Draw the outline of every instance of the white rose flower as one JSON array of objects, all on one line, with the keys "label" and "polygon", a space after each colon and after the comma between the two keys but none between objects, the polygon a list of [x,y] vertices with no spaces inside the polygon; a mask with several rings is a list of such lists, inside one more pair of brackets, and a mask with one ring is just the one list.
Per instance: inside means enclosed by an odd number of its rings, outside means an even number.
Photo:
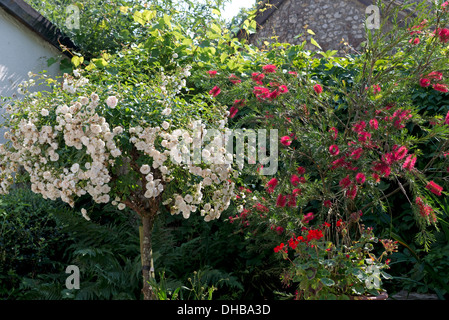
[{"label": "white rose flower", "polygon": [[106,100],[106,104],[111,108],[115,108],[117,106],[118,100],[115,96],[109,96]]},{"label": "white rose flower", "polygon": [[146,174],[150,173],[151,169],[151,167],[149,165],[145,164],[141,166],[140,171],[141,173],[146,175]]},{"label": "white rose flower", "polygon": [[48,116],[49,115],[49,111],[46,109],[42,109],[41,111],[41,115],[44,116]]},{"label": "white rose flower", "polygon": [[121,210],[125,209],[126,205],[122,203],[119,203],[118,205],[118,209]]},{"label": "white rose flower", "polygon": [[166,121],[165,120],[162,124],[162,128],[165,130],[167,130],[170,126],[170,124]]}]

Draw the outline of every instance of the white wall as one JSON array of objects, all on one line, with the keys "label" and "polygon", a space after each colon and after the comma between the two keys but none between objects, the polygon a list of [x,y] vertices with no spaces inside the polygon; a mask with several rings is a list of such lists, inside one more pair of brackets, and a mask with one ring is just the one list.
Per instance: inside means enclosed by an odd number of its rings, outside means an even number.
[{"label": "white wall", "polygon": [[[28,72],[37,73],[47,69],[47,73],[51,78],[60,75],[59,68],[59,62],[47,67],[47,60],[52,57],[56,58],[62,54],[56,48],[41,38],[10,15],[0,7],[0,113],[4,114],[2,97],[15,97],[20,98],[20,94],[17,93],[17,86],[24,80],[29,79]],[[5,130],[0,130],[0,143],[4,143],[3,135]],[[0,122],[3,119],[0,114]]]}]

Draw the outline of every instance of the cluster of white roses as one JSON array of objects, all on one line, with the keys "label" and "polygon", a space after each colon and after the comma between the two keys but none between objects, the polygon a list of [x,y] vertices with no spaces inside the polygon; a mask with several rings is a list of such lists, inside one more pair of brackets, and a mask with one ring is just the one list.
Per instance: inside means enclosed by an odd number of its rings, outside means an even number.
[{"label": "cluster of white roses", "polygon": [[[129,132],[131,136],[130,140],[137,149],[152,159],[151,164],[152,168],[157,169],[162,173],[162,179],[154,179],[150,165],[146,164],[141,166],[140,172],[146,176],[146,188],[145,197],[150,198],[157,197],[164,189],[164,184],[174,179],[172,172],[175,167],[182,167],[192,175],[201,177],[202,181],[190,187],[193,192],[184,195],[174,194],[173,199],[169,199],[163,204],[171,204],[171,214],[181,214],[187,219],[192,212],[197,211],[204,198],[203,189],[212,190],[211,200],[214,206],[210,203],[206,203],[200,211],[205,220],[209,221],[220,217],[221,213],[229,207],[231,199],[234,195],[234,183],[230,181],[233,171],[230,163],[225,163],[226,149],[222,147],[218,148],[211,148],[214,152],[213,157],[208,150],[206,161],[197,160],[193,162],[189,156],[192,150],[192,144],[195,140],[200,148],[205,143],[205,125],[198,120],[191,123],[188,130],[177,129],[170,131],[170,124],[164,120],[161,126],[144,128],[140,126],[130,128]],[[219,159],[219,161],[209,161],[212,159]],[[156,144],[160,139],[160,143]]]},{"label": "cluster of white roses", "polygon": [[[144,196],[149,199],[159,196],[164,190],[166,184],[175,178],[189,187],[185,195],[175,194],[163,204],[170,205],[172,214],[181,214],[187,219],[192,212],[199,210],[206,221],[219,218],[222,211],[227,209],[234,194],[234,183],[229,180],[233,172],[230,164],[225,162],[226,152],[225,148],[211,144],[202,153],[203,159],[208,162],[183,162],[179,160],[191,151],[191,143],[195,141],[202,145],[207,129],[200,121],[192,121],[189,128],[172,130],[170,123],[171,108],[166,103],[162,103],[163,109],[162,115],[167,119],[159,126],[151,127],[144,121],[139,125],[125,129],[120,126],[112,128],[104,117],[100,116],[102,108],[115,108],[119,102],[116,96],[110,95],[103,103],[97,94],[93,93],[90,97],[80,96],[67,105],[57,99],[53,99],[55,106],[44,105],[34,97],[26,103],[19,103],[8,107],[9,119],[9,130],[4,137],[12,142],[7,145],[0,145],[0,193],[5,194],[13,182],[14,173],[22,166],[30,176],[32,192],[41,194],[46,198],[54,200],[59,198],[73,206],[75,197],[89,194],[97,204],[111,202],[121,210],[126,207],[117,196],[111,198],[111,169],[115,164],[115,159],[123,155],[116,143],[117,137],[125,133],[130,136],[130,141],[140,153],[151,159],[149,163],[140,166],[140,173],[145,175]],[[61,89],[72,94],[82,91],[77,89],[87,84],[89,81],[76,72],[75,77],[66,75]],[[162,76],[163,81],[178,82],[175,86],[177,93],[185,83],[182,78],[190,74],[188,67],[177,77]],[[188,184],[189,175],[203,178],[201,182],[192,185]],[[186,174],[174,176],[173,172],[181,166]],[[154,178],[153,174],[157,168],[163,177]],[[221,120],[219,128],[223,129],[226,120]],[[201,205],[207,197],[209,202]],[[82,216],[87,216],[85,209]]]}]

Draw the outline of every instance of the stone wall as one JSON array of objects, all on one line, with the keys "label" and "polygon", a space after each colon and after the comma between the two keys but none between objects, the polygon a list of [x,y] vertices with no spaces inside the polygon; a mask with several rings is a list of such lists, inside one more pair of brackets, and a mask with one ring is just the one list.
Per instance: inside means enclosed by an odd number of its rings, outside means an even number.
[{"label": "stone wall", "polygon": [[[365,12],[366,6],[355,0],[285,0],[271,16],[264,22],[259,31],[250,37],[250,42],[258,46],[262,45],[264,41],[272,42],[271,37],[277,36],[279,41],[294,44],[300,43],[304,40],[308,40],[312,37],[317,41],[324,50],[344,50],[344,41],[357,48],[364,39],[364,30],[363,23],[365,19]],[[316,48],[308,42],[306,49],[311,50],[315,50]],[[307,33],[305,29],[311,29],[315,34],[313,36]],[[301,33],[305,36],[298,38],[294,38]]]},{"label": "stone wall", "polygon": [[[361,42],[365,41],[365,35],[364,24],[367,17],[365,13],[367,6],[374,2],[366,0],[289,0],[269,2],[272,3],[277,3],[277,8],[266,20],[261,23],[260,28],[256,34],[251,35],[249,41],[259,47],[263,47],[263,41],[273,42],[272,37],[277,36],[279,42],[287,42],[293,44],[298,44],[305,40],[308,41],[305,49],[310,50],[318,50],[309,41],[313,37],[325,51],[330,50],[338,50],[340,54],[351,51],[349,47],[345,42],[355,49],[359,51]],[[307,28],[311,30],[316,34],[311,35],[306,32]],[[296,37],[301,34],[304,36]]]}]

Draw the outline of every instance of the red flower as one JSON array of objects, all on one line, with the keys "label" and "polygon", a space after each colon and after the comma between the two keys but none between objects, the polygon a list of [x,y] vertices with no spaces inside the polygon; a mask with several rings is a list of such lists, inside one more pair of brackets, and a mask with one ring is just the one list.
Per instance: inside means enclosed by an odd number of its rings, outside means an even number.
[{"label": "red flower", "polygon": [[279,194],[276,201],[276,206],[279,207],[285,207],[287,202],[286,198],[287,197],[281,194]]},{"label": "red flower", "polygon": [[317,94],[321,94],[323,90],[320,84],[315,84],[313,88],[314,90]]},{"label": "red flower", "polygon": [[336,140],[338,135],[338,130],[334,127],[333,127],[329,129],[329,132],[333,132],[332,137],[332,139]]},{"label": "red flower", "polygon": [[269,89],[264,87],[254,87],[253,92],[257,98],[258,100],[265,99],[267,98],[270,93]]},{"label": "red flower", "polygon": [[279,86],[279,92],[282,93],[287,93],[288,91],[288,89],[286,85],[283,85]]},{"label": "red flower", "polygon": [[432,86],[434,90],[446,93],[447,92],[449,92],[449,90],[446,84],[441,84],[437,83],[439,84],[435,84]]},{"label": "red flower", "polygon": [[230,82],[234,84],[242,83],[241,82],[241,81],[238,77],[233,74],[232,73],[229,77]]},{"label": "red flower", "polygon": [[323,234],[321,230],[313,230],[313,229],[308,231],[307,240],[309,242],[316,239],[317,240],[321,239],[323,236]]},{"label": "red flower", "polygon": [[412,154],[407,157],[402,167],[404,168],[402,169],[408,169],[406,170],[411,171],[413,169],[417,159],[416,155],[414,155]]},{"label": "red flower", "polygon": [[430,79],[425,78],[421,78],[423,79],[420,79],[419,83],[421,87],[426,87],[430,86]]},{"label": "red flower", "polygon": [[443,75],[441,74],[443,73],[435,71],[430,73],[426,76],[430,79],[438,80],[438,81],[442,80]]},{"label": "red flower", "polygon": [[444,124],[449,125],[449,110],[446,116]]},{"label": "red flower", "polygon": [[304,167],[299,166],[297,169],[297,173],[300,175],[304,174],[306,171]]},{"label": "red flower", "polygon": [[349,175],[346,176],[346,177],[340,180],[339,185],[344,189],[345,189],[350,186],[352,182],[351,181],[349,177]]},{"label": "red flower", "polygon": [[259,211],[260,212],[265,212],[265,213],[269,211],[269,208],[268,208],[260,203],[258,203],[254,205],[255,209]]},{"label": "red flower", "polygon": [[209,93],[210,94],[214,97],[216,97],[221,91],[221,89],[217,86],[216,86],[212,88]]},{"label": "red flower", "polygon": [[283,145],[288,146],[292,143],[292,138],[289,136],[283,136],[280,140],[280,141]]},{"label": "red flower", "polygon": [[268,190],[266,190],[270,193],[273,192],[275,188],[278,184],[278,180],[276,178],[272,178],[267,184],[267,186]]},{"label": "red flower", "polygon": [[340,227],[341,226],[343,222],[342,223],[342,219],[339,219],[336,224],[337,227]]},{"label": "red flower", "polygon": [[329,227],[332,225],[328,224],[330,223],[324,222],[324,227],[328,228]]},{"label": "red flower", "polygon": [[352,184],[348,190],[346,192],[346,196],[351,199],[354,199],[356,197],[357,191],[357,185],[353,184]]},{"label": "red flower", "polygon": [[388,163],[387,163],[384,161],[380,161],[375,163],[373,168],[371,169],[374,171],[381,173],[384,177],[388,177],[389,176],[391,172],[391,168]]},{"label": "red flower", "polygon": [[410,43],[414,45],[416,45],[420,43],[420,39],[418,38],[414,38],[416,39],[410,39],[409,42]]},{"label": "red flower", "polygon": [[330,151],[331,155],[335,156],[339,154],[339,149],[337,145],[331,145],[329,148],[329,153]]},{"label": "red flower", "polygon": [[426,188],[433,193],[438,196],[441,196],[441,191],[444,189],[433,181],[431,181],[427,184]]},{"label": "red flower", "polygon": [[365,121],[362,121],[358,123],[353,126],[352,130],[356,132],[360,133],[366,128],[366,124]]},{"label": "red flower", "polygon": [[363,152],[363,148],[361,147],[358,148],[351,153],[350,157],[355,160],[356,160],[360,158]]},{"label": "red flower", "polygon": [[363,143],[368,141],[371,137],[371,134],[368,132],[359,132],[359,136],[358,141]]},{"label": "red flower", "polygon": [[304,223],[307,223],[314,219],[314,215],[313,212],[308,212],[310,213],[305,214],[302,219],[303,224]]},{"label": "red flower", "polygon": [[266,65],[262,67],[263,71],[266,73],[274,73],[276,70],[276,66],[274,65]]},{"label": "red flower", "polygon": [[229,113],[229,118],[234,118],[237,113],[239,110],[233,106],[229,109],[230,115]]},{"label": "red flower", "polygon": [[265,75],[262,73],[258,73],[254,72],[253,74],[252,72],[252,80],[261,85],[263,84],[262,81],[264,79]]},{"label": "red flower", "polygon": [[371,119],[369,122],[371,128],[377,130],[378,128],[378,121],[375,119]]},{"label": "red flower", "polygon": [[407,155],[408,151],[406,147],[404,146],[402,146],[398,148],[397,147],[396,145],[393,149],[394,153],[394,160],[400,160],[404,158]]},{"label": "red flower", "polygon": [[301,192],[301,189],[297,188],[292,191],[292,195],[298,196],[297,195],[301,194],[302,190]]},{"label": "red flower", "polygon": [[284,243],[279,244],[281,245],[275,247],[274,250],[275,253],[282,251],[283,252],[287,252],[287,248],[284,248]]},{"label": "red flower", "polygon": [[380,182],[380,177],[377,173],[373,173],[372,176],[375,182],[378,183]]},{"label": "red flower", "polygon": [[287,206],[290,207],[296,207],[296,195],[294,194],[292,194],[288,196],[289,202],[288,200]]},{"label": "red flower", "polygon": [[438,31],[438,35],[441,42],[446,43],[449,41],[449,29],[445,28],[441,29],[440,28],[436,31]]},{"label": "red flower", "polygon": [[325,200],[323,203],[324,206],[328,208],[330,208],[332,206],[332,202],[329,200]]},{"label": "red flower", "polygon": [[209,70],[208,73],[211,78],[215,77],[215,76],[217,73],[217,71],[213,70]]},{"label": "red flower", "polygon": [[295,186],[297,186],[300,181],[300,179],[297,175],[293,174],[290,179],[290,182]]},{"label": "red flower", "polygon": [[380,85],[373,85],[373,90],[374,94],[381,92],[381,88]]},{"label": "red flower", "polygon": [[299,240],[292,237],[288,242],[289,245],[293,250],[296,249],[297,245],[299,244]]},{"label": "red flower", "polygon": [[364,174],[362,173],[358,173],[356,176],[356,182],[360,184],[363,184],[365,182],[366,178]]},{"label": "red flower", "polygon": [[284,230],[283,227],[279,226],[275,228],[277,229],[275,230],[277,234],[278,233],[280,236],[282,234]]}]

